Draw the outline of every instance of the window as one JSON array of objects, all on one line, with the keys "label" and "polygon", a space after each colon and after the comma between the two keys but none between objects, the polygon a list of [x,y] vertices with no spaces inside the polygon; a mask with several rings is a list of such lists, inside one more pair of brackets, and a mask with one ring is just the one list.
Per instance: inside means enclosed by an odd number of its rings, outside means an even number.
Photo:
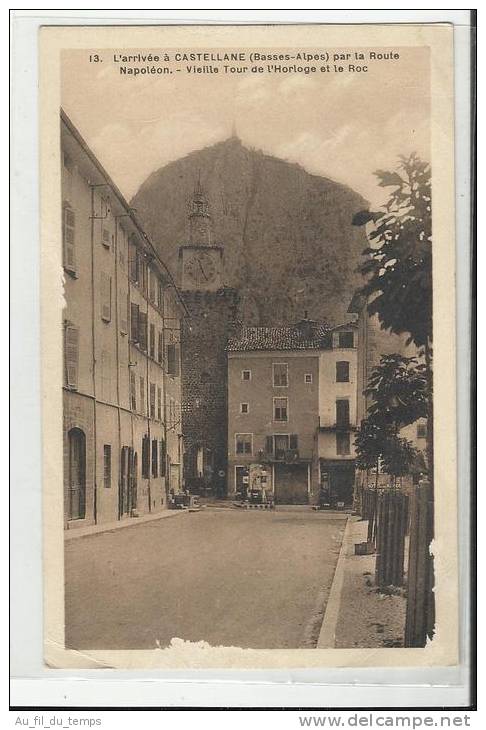
[{"label": "window", "polygon": [[179,357],[178,346],[175,344],[169,344],[167,350],[167,374],[178,377],[179,373]]},{"label": "window", "polygon": [[161,387],[157,387],[157,418],[160,422],[162,419],[162,392]]},{"label": "window", "polygon": [[148,271],[146,262],[145,262],[143,254],[139,250],[138,254],[138,258],[139,262],[138,263],[139,277],[138,282],[139,286],[145,294],[147,291],[147,275]]},{"label": "window", "polygon": [[165,476],[166,474],[166,450],[165,441],[162,439],[160,442],[160,464],[159,462],[160,470],[160,476]]},{"label": "window", "polygon": [[148,479],[150,475],[150,440],[148,436],[144,436],[142,440],[142,478]]},{"label": "window", "polygon": [[139,376],[140,396],[140,413],[145,413],[145,381],[143,376]]},{"label": "window", "polygon": [[155,399],[156,387],[154,383],[150,383],[150,418],[156,419],[155,418]]},{"label": "window", "polygon": [[310,373],[306,373],[304,376],[304,382],[307,384],[312,384],[313,380],[313,375]]},{"label": "window", "polygon": [[68,496],[69,500],[68,509],[68,517],[70,520],[75,519],[84,519],[86,512],[86,438],[84,432],[78,428],[73,428],[68,433],[68,440],[69,458],[68,471],[69,487]]},{"label": "window", "polygon": [[339,429],[345,429],[349,427],[350,420],[349,417],[350,416],[349,409],[349,400],[345,399],[337,399],[336,402],[336,427]]},{"label": "window", "polygon": [[157,279],[157,304],[159,308],[162,308],[163,302],[163,285],[160,279]]},{"label": "window", "polygon": [[276,435],[271,435],[266,437],[265,448],[265,452],[269,455],[275,455],[275,459],[285,459],[286,453],[290,450],[298,450],[298,434],[278,434]]},{"label": "window", "polygon": [[63,210],[63,264],[65,269],[71,273],[75,273],[75,214],[72,208],[67,203]]},{"label": "window", "polygon": [[78,372],[79,350],[79,331],[77,327],[70,323],[65,325],[64,336],[64,349],[65,371],[65,383],[69,388],[76,389],[78,386]]},{"label": "window", "polygon": [[69,155],[65,152],[63,154],[63,164],[66,169],[69,173],[73,173],[73,164],[72,160]]},{"label": "window", "polygon": [[418,424],[417,427],[417,438],[422,439],[426,439],[427,437],[427,425],[428,424],[424,423],[422,424]]},{"label": "window", "polygon": [[288,365],[285,363],[273,363],[273,387],[288,387]]},{"label": "window", "polygon": [[109,230],[108,229],[103,227],[102,230],[102,245],[109,249],[111,245],[111,238],[112,238]]},{"label": "window", "polygon": [[336,433],[336,451],[338,455],[350,455],[350,433]]},{"label": "window", "polygon": [[274,416],[274,421],[288,421],[288,398],[273,398]]},{"label": "window", "polygon": [[139,310],[138,333],[138,338],[139,346],[143,351],[147,351],[147,313]]},{"label": "window", "polygon": [[240,413],[243,414],[248,414],[249,412],[249,404],[247,403],[241,403],[240,406]]},{"label": "window", "polygon": [[149,291],[149,298],[152,303],[156,303],[156,274],[149,269],[148,271]]},{"label": "window", "polygon": [[150,332],[149,345],[150,357],[154,359],[155,359],[155,326],[152,322],[150,325]]},{"label": "window", "polygon": [[289,437],[289,449],[292,450],[297,450],[298,448],[298,436],[295,434],[291,434]]},{"label": "window", "polygon": [[101,318],[106,322],[111,322],[111,285],[112,283],[111,276],[104,272],[101,272]]},{"label": "window", "polygon": [[132,371],[130,371],[130,400],[132,412],[137,410],[136,403],[136,384],[135,373]]},{"label": "window", "polygon": [[163,363],[163,336],[161,332],[159,332],[158,335],[158,348],[157,359],[159,363]]},{"label": "window", "polygon": [[158,477],[158,442],[156,439],[152,441],[152,477]]},{"label": "window", "polygon": [[289,434],[280,434],[274,436],[274,454],[276,459],[285,459],[285,455],[289,448]]},{"label": "window", "polygon": [[337,361],[336,364],[336,382],[349,382],[349,361]]},{"label": "window", "polygon": [[128,333],[128,314],[129,302],[127,294],[121,289],[119,293],[120,311],[120,332],[125,335]]},{"label": "window", "polygon": [[133,343],[138,343],[139,339],[139,307],[137,304],[131,303],[130,308],[130,338]]},{"label": "window", "polygon": [[338,337],[338,344],[340,348],[354,348],[354,332],[339,332]]},{"label": "window", "polygon": [[250,381],[251,379],[251,370],[242,370],[242,380],[245,381]]},{"label": "window", "polygon": [[245,454],[252,455],[252,434],[235,434],[235,446],[236,454]]},{"label": "window", "polygon": [[107,445],[105,444],[103,448],[104,452],[104,488],[111,488],[111,445]]},{"label": "window", "polygon": [[138,283],[139,277],[139,263],[138,252],[136,247],[133,242],[130,242],[129,247],[129,272],[130,280],[134,283]]}]

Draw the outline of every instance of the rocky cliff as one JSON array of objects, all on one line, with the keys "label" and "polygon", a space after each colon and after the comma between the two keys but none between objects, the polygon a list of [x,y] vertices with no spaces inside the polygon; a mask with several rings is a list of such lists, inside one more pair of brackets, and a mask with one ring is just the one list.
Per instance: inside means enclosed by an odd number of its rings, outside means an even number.
[{"label": "rocky cliff", "polygon": [[299,166],[245,147],[236,137],[198,151],[167,165],[150,175],[131,201],[147,231],[174,275],[178,278],[178,246],[187,241],[188,232],[187,221],[188,206],[195,183],[199,176],[211,209],[215,242],[225,246],[225,284],[240,290],[240,317],[248,325],[281,325],[301,318],[306,309],[311,319],[340,323],[349,319],[346,311],[354,290],[363,282],[356,270],[366,243],[363,230],[351,225],[353,214],[367,205],[353,190],[326,178],[310,174]]}]

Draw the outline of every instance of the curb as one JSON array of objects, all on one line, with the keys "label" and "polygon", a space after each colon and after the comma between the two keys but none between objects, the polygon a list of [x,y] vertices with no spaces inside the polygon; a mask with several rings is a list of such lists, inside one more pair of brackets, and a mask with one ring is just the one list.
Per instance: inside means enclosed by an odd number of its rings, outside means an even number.
[{"label": "curb", "polygon": [[103,525],[67,530],[64,531],[64,541],[67,542],[76,539],[80,539],[93,536],[117,531],[121,529],[127,529],[137,527],[141,525],[149,524],[161,519],[173,517],[180,514],[189,513],[189,510],[167,510],[147,518],[130,518],[130,521],[124,520],[114,523],[108,523]]},{"label": "curb", "polygon": [[352,527],[356,521],[349,517],[343,535],[343,539],[334,574],[330,592],[316,647],[318,649],[326,649],[335,647],[335,636],[339,613],[342,592],[344,581],[345,565],[346,559],[349,554],[349,549],[352,544]]}]

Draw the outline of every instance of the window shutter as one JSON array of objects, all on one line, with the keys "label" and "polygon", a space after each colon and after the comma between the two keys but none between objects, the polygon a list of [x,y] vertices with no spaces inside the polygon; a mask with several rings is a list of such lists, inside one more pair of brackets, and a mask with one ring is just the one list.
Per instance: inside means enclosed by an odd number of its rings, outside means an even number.
[{"label": "window shutter", "polygon": [[145,382],[144,378],[141,376],[139,377],[140,389],[140,413],[146,414],[145,413]]},{"label": "window shutter", "polygon": [[162,392],[160,387],[157,387],[157,417],[160,422],[162,419]]},{"label": "window shutter", "polygon": [[158,362],[161,363],[163,362],[163,337],[162,333],[159,332],[158,337]]},{"label": "window shutter", "polygon": [[266,441],[265,452],[268,454],[273,454],[274,449],[273,448],[274,441],[273,436],[269,435],[271,436],[266,436]]},{"label": "window shutter", "polygon": [[151,383],[150,384],[150,416],[151,418],[155,418],[155,388],[156,388],[155,384]]},{"label": "window shutter", "polygon": [[337,428],[347,428],[349,425],[349,414],[350,416],[349,407],[349,400],[340,399],[336,401],[336,424]]},{"label": "window shutter", "polygon": [[121,333],[126,334],[128,333],[128,296],[121,289],[119,293],[120,311],[120,329]]},{"label": "window shutter", "polygon": [[156,276],[154,272],[153,272],[149,269],[148,273],[149,283],[149,297],[151,302],[154,303],[156,302],[156,291],[155,287],[156,281]]},{"label": "window shutter", "polygon": [[78,384],[78,370],[79,348],[79,331],[77,327],[73,325],[66,325],[65,330],[65,358],[66,380],[66,385],[72,388],[77,388]]},{"label": "window shutter", "polygon": [[295,434],[291,434],[289,440],[289,448],[292,450],[297,450],[298,448],[298,436]]},{"label": "window shutter", "polygon": [[103,271],[101,274],[101,316],[103,320],[107,322],[111,321],[111,277]]},{"label": "window shutter", "polygon": [[142,478],[149,479],[150,461],[150,440],[148,436],[144,436],[142,440]]},{"label": "window shutter", "polygon": [[150,325],[150,356],[151,358],[155,358],[155,326],[152,322]]},{"label": "window shutter", "polygon": [[130,374],[130,389],[131,407],[132,411],[136,411],[136,382],[135,375],[133,371],[131,371]]},{"label": "window shutter", "polygon": [[167,350],[167,371],[169,375],[175,375],[175,370],[176,358],[175,348],[176,349],[174,344],[169,344]]},{"label": "window shutter", "polygon": [[102,232],[102,242],[105,247],[110,248],[111,239],[111,235],[109,230],[103,227]]},{"label": "window shutter", "polygon": [[129,249],[129,262],[130,278],[132,282],[137,283],[138,281],[138,253],[136,248],[134,244],[130,242]]},{"label": "window shutter", "polygon": [[139,311],[139,340],[140,348],[145,351],[147,350],[147,313]]},{"label": "window shutter", "polygon": [[130,318],[131,336],[131,340],[136,344],[139,340],[139,307],[137,304],[131,303],[130,310]]},{"label": "window shutter", "polygon": [[160,476],[165,476],[166,474],[166,448],[165,441],[161,439],[160,444]]},{"label": "window shutter", "polygon": [[349,382],[349,361],[337,361],[336,364],[336,382]]},{"label": "window shutter", "polygon": [[152,440],[152,476],[157,479],[158,473],[158,443],[156,439]]},{"label": "window shutter", "polygon": [[74,272],[75,270],[75,213],[69,206],[65,206],[63,212],[63,239],[64,261],[64,265],[67,270]]}]

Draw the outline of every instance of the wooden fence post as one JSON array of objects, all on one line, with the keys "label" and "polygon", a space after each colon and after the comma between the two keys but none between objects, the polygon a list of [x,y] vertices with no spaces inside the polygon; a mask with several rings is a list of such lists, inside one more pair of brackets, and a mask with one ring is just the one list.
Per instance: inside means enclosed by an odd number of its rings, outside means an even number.
[{"label": "wooden fence post", "polygon": [[433,559],[429,551],[430,535],[430,521],[432,512],[430,501],[430,484],[426,481],[422,481],[414,490],[412,501],[410,521],[410,540],[409,551],[407,603],[404,647],[424,647],[428,636],[433,636],[435,619],[433,587]]},{"label": "wooden fence post", "polygon": [[379,499],[377,519],[377,556],[375,572],[375,581],[378,586],[402,586],[404,581],[404,563],[405,537],[408,515],[408,497],[399,492],[387,490],[381,493]]}]

